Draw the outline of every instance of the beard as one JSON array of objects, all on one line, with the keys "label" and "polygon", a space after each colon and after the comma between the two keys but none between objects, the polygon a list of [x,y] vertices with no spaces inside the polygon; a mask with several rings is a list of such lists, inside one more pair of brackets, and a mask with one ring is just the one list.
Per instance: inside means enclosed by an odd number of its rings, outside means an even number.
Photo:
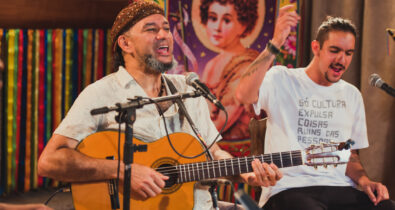
[{"label": "beard", "polygon": [[144,58],[144,62],[146,65],[145,72],[151,74],[164,73],[169,70],[177,66],[178,64],[178,62],[173,57],[171,62],[167,63],[165,63],[161,62],[155,58],[151,55],[145,55]]},{"label": "beard", "polygon": [[340,78],[336,80],[331,80],[329,77],[327,72],[326,71],[324,75],[326,80],[331,83],[337,83],[340,79]]}]

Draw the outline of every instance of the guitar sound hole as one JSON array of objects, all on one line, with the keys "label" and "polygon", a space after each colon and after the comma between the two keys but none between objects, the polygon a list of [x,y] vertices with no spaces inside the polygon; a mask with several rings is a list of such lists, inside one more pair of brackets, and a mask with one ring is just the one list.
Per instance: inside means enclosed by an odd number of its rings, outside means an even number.
[{"label": "guitar sound hole", "polygon": [[169,188],[176,184],[177,182],[178,177],[178,173],[174,172],[163,172],[166,170],[163,170],[163,169],[171,167],[175,167],[173,165],[169,164],[161,164],[157,169],[158,172],[162,172],[165,175],[169,177],[169,179],[165,181],[165,188]]},{"label": "guitar sound hole", "polygon": [[165,181],[165,186],[162,191],[162,194],[170,194],[177,191],[182,185],[182,183],[177,183],[179,176],[177,166],[178,165],[179,165],[178,161],[172,158],[168,157],[164,157],[155,161],[151,166],[151,168],[153,168],[160,173],[164,175],[169,177],[169,179]]}]

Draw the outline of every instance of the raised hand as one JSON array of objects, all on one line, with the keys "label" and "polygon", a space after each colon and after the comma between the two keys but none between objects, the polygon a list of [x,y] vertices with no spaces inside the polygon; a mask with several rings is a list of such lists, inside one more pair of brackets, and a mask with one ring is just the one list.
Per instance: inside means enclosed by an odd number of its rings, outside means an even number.
[{"label": "raised hand", "polygon": [[273,38],[272,40],[272,44],[279,48],[283,45],[291,30],[291,27],[295,27],[298,23],[300,19],[300,17],[294,10],[294,5],[287,5],[279,9],[279,14],[276,21]]}]

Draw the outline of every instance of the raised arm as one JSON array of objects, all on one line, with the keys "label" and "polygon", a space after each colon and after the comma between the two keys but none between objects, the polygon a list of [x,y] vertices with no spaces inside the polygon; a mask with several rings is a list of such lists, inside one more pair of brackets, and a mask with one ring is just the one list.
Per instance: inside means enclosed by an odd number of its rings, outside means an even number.
[{"label": "raised arm", "polygon": [[[55,134],[49,141],[41,155],[38,164],[38,175],[48,177],[58,180],[68,182],[102,181],[117,178],[117,160],[113,160],[97,159],[89,157],[75,150],[78,143],[76,140],[60,135]],[[148,167],[136,164],[132,164],[132,194],[137,199],[146,199],[158,195],[165,184],[164,180],[169,178],[159,173]],[[124,166],[121,160],[120,173],[120,180],[123,181],[123,172]]]},{"label": "raised arm", "polygon": [[368,177],[360,161],[359,155],[358,155],[357,151],[353,150],[352,149],[351,154],[346,170],[346,175],[352,179],[355,183],[357,183],[368,196],[372,202],[376,205],[380,202],[380,201],[389,199],[389,195],[388,190],[386,186],[378,182],[371,181]]},{"label": "raised arm", "polygon": [[[236,91],[236,96],[239,101],[244,104],[252,104],[258,101],[258,94],[260,85],[267,71],[271,65],[275,57],[275,55],[266,48],[264,49],[254,62],[252,62],[243,75]],[[272,38],[271,42],[278,50],[283,45],[290,32],[292,27],[296,26],[300,18],[298,14],[294,11],[290,12],[294,7],[293,5],[288,5],[281,8],[276,22],[273,39]]]}]

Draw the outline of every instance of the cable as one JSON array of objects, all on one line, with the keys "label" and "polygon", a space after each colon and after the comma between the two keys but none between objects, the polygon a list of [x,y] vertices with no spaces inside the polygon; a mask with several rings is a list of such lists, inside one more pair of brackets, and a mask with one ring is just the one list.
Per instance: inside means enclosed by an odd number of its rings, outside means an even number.
[{"label": "cable", "polygon": [[60,188],[50,195],[50,196],[46,201],[44,204],[47,205],[48,205],[48,204],[55,195],[60,192],[68,192],[70,191],[69,187],[71,186],[65,186]]},{"label": "cable", "polygon": [[[228,119],[228,114],[225,109],[224,112],[226,117],[225,122],[220,131],[212,143],[202,152],[194,156],[186,156],[178,152],[174,146],[171,141],[167,127],[167,124],[165,120],[165,117],[158,103],[150,98],[146,97],[143,97],[146,99],[150,101],[156,105],[159,113],[163,120],[167,138],[169,143],[169,144],[175,153],[180,156],[187,159],[193,159],[201,156],[202,155],[207,153],[210,149],[217,141],[217,140],[223,131],[226,126]],[[196,131],[193,130],[196,135]]]}]

